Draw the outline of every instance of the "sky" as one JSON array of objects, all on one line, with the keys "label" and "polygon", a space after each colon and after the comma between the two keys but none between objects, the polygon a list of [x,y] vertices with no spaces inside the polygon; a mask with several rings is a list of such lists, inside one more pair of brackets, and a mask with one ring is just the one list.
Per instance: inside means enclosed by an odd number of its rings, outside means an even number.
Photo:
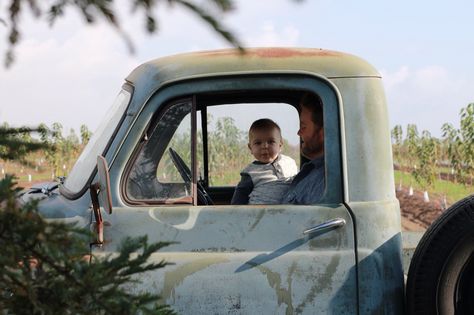
[{"label": "sky", "polygon": [[[448,1],[385,1],[365,0],[353,1],[313,0],[300,1],[282,0],[235,1],[235,11],[218,17],[247,46],[315,47],[346,52],[362,57],[378,69],[382,75],[388,104],[391,126],[415,123],[420,131],[425,129],[440,138],[442,125],[447,122],[459,127],[459,110],[474,101],[474,19],[470,16],[474,9],[474,2],[456,0]],[[20,25],[23,39],[16,49],[16,61],[10,69],[0,68],[0,123],[5,121],[14,126],[61,123],[65,129],[74,128],[78,131],[81,124],[85,124],[94,131],[117,94],[126,76],[139,64],[154,58],[185,52],[225,48],[230,46],[194,15],[177,6],[160,5],[158,9],[158,32],[151,36],[145,32],[141,14],[131,12],[129,1],[119,0],[117,6],[122,29],[133,39],[135,54],[130,53],[122,37],[112,28],[102,22],[87,27],[73,10],[66,11],[66,16],[51,27],[43,20],[34,19],[30,12],[23,13]],[[7,28],[0,23],[0,55],[2,60],[7,47]],[[10,1],[1,1],[0,6],[0,18],[6,19],[5,5]]]}]

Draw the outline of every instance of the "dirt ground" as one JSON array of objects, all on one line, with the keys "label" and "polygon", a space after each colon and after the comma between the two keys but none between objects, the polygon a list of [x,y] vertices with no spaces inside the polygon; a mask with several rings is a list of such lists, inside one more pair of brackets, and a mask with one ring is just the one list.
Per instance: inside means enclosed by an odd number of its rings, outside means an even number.
[{"label": "dirt ground", "polygon": [[413,195],[409,196],[408,188],[403,188],[396,192],[397,198],[399,199],[402,218],[402,230],[407,231],[424,231],[443,211],[441,201],[442,200],[441,196],[430,195],[430,202],[425,202],[423,198],[423,193],[415,191]]}]

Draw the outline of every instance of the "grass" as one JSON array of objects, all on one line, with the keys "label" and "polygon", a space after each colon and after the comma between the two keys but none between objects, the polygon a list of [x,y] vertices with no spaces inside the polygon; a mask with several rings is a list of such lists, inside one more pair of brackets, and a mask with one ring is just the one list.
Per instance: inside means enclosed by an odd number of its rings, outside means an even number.
[{"label": "grass", "polygon": [[[432,187],[428,189],[428,192],[433,194],[442,195],[446,194],[447,200],[451,204],[467,196],[472,194],[474,191],[474,187],[448,181],[437,179]],[[399,171],[395,171],[395,183],[397,187],[401,179],[403,187],[408,187],[412,184],[414,190],[422,191],[423,189],[415,180],[411,174],[404,172]]]},{"label": "grass", "polygon": [[[52,179],[52,168],[45,164],[42,165],[42,167],[37,167],[35,168],[24,166],[18,163],[10,162],[0,161],[0,172],[3,168],[5,174],[0,173],[0,179],[6,174],[10,174],[15,176],[19,187],[29,187],[34,184],[40,182],[50,182],[56,179]],[[63,176],[65,172],[61,170],[57,176]],[[27,175],[31,175],[31,183],[29,180],[29,176]]]}]

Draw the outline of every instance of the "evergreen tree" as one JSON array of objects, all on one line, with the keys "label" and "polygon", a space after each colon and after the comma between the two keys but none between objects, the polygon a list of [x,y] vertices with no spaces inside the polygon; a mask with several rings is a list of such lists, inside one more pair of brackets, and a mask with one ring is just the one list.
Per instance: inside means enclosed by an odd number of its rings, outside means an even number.
[{"label": "evergreen tree", "polygon": [[[36,201],[22,205],[16,200],[21,189],[16,187],[13,177],[7,175],[0,183],[0,247],[2,251],[0,258],[0,309],[3,314],[114,314],[173,314],[168,306],[158,304],[159,296],[148,293],[132,293],[126,288],[130,283],[137,282],[133,278],[136,274],[164,267],[169,263],[163,261],[156,263],[146,263],[151,254],[169,243],[163,242],[148,245],[146,236],[134,239],[128,238],[124,240],[117,256],[109,256],[104,259],[93,259],[90,255],[89,243],[92,238],[91,233],[70,223],[50,222],[43,219],[36,209]],[[5,159],[24,160],[25,155],[34,150],[43,149],[48,146],[25,136],[32,130],[27,128],[10,128],[5,124],[0,130],[0,158]]]}]

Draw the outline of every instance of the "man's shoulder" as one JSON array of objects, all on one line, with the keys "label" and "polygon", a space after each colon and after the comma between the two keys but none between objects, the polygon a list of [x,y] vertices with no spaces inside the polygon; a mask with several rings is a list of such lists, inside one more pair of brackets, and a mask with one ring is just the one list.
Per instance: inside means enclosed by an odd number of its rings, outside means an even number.
[{"label": "man's shoulder", "polygon": [[315,158],[308,163],[312,163],[316,168],[320,168],[320,167],[324,166],[325,160],[324,155],[316,158]]}]

